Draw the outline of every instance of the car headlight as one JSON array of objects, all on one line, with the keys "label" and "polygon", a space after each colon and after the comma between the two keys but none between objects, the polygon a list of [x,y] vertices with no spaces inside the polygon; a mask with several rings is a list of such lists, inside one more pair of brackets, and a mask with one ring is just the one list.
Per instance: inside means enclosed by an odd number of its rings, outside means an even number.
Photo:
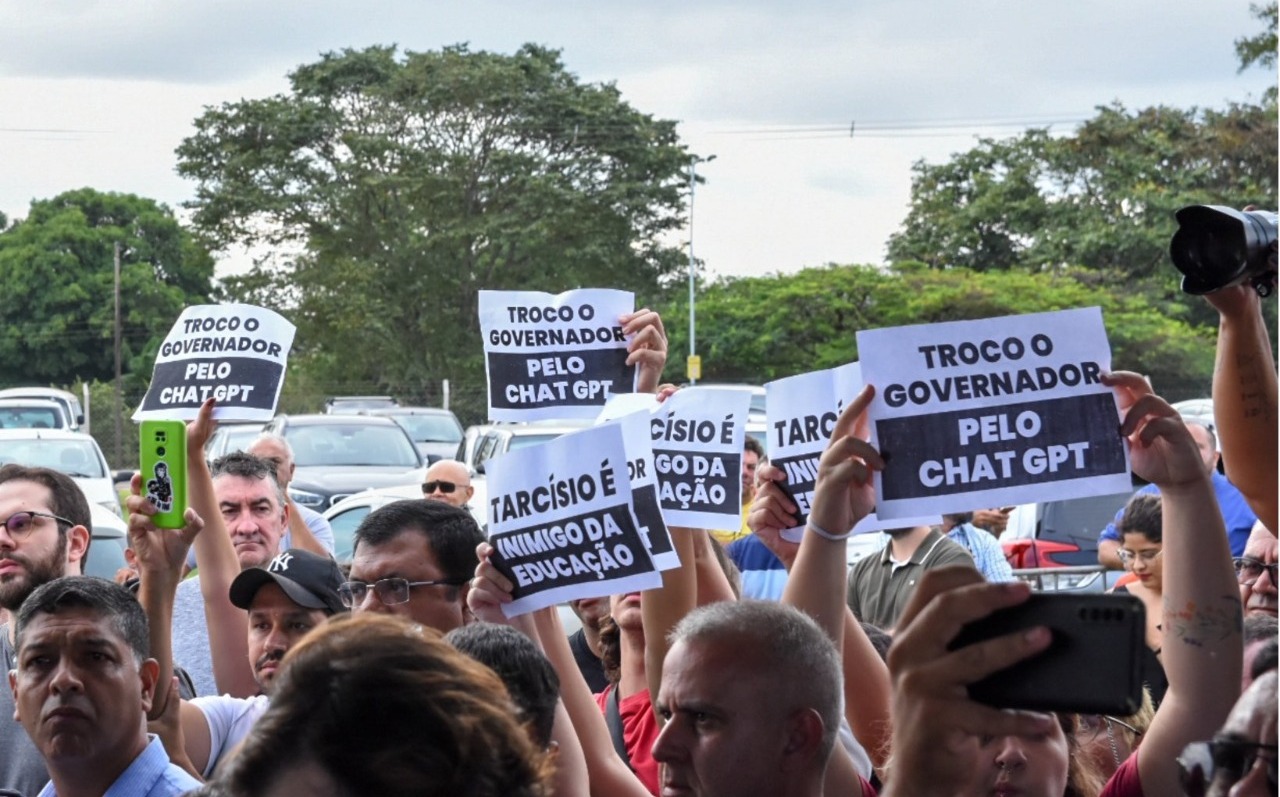
[{"label": "car headlight", "polygon": [[299,505],[310,507],[316,507],[321,506],[324,502],[323,496],[315,493],[289,488],[288,493],[290,499]]},{"label": "car headlight", "polygon": [[110,511],[118,517],[122,519],[124,518],[120,504],[118,500],[104,500],[97,503]]}]

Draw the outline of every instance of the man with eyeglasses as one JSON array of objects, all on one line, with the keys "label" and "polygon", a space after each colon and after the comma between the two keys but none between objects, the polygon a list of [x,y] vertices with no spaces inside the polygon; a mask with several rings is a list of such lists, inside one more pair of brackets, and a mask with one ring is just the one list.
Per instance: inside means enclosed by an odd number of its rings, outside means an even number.
[{"label": "man with eyeglasses", "polygon": [[1240,587],[1240,592],[1246,616],[1258,614],[1277,616],[1277,538],[1259,522],[1254,527],[1250,535],[1242,556],[1233,560]]},{"label": "man with eyeglasses", "polygon": [[1257,678],[1236,703],[1223,727],[1211,740],[1187,745],[1178,761],[1182,774],[1184,792],[1192,797],[1207,795],[1211,797],[1270,797],[1277,794],[1277,672],[1273,670]]},{"label": "man with eyeglasses", "polygon": [[430,466],[427,471],[422,489],[424,499],[441,501],[456,507],[465,507],[475,492],[471,483],[468,468],[457,460],[440,460]]},{"label": "man with eyeglasses", "polygon": [[[79,575],[90,544],[90,510],[84,495],[70,477],[53,470],[11,464],[0,467],[0,607],[13,616],[26,598],[41,586],[65,575]],[[14,719],[15,709],[12,691],[0,688],[0,787],[32,796],[50,780],[44,759],[22,726]],[[0,625],[0,652],[6,673],[17,666],[12,622]]]},{"label": "man with eyeglasses", "polygon": [[475,548],[485,538],[467,510],[440,501],[424,500],[404,500],[389,504],[369,514],[355,531],[353,559],[349,577],[339,593],[344,603],[356,612],[371,611],[400,615],[444,633],[464,625],[467,619],[466,595],[478,561]]}]

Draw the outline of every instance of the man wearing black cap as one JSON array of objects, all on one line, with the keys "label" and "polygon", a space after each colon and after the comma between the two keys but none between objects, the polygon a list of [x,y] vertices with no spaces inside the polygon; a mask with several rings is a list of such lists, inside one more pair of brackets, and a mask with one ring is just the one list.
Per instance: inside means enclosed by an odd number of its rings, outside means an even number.
[{"label": "man wearing black cap", "polygon": [[[248,612],[247,648],[254,678],[262,692],[267,692],[285,652],[314,627],[324,622],[328,616],[345,610],[337,592],[344,578],[333,559],[300,549],[290,549],[275,556],[265,567],[245,569],[234,578],[228,591],[231,604]],[[139,596],[150,622],[161,629],[168,628],[178,575],[188,547],[204,523],[189,509],[187,526],[179,532],[156,528],[150,517],[156,511],[142,501],[130,500],[129,537],[139,563],[141,582]],[[252,697],[210,696],[182,702],[178,707],[187,761],[175,755],[172,760],[208,778],[224,754],[234,748],[267,708],[268,698],[262,693]],[[172,662],[171,642],[167,633],[152,634],[152,655],[163,664]]]},{"label": "man wearing black cap", "polygon": [[223,754],[235,747],[267,708],[270,685],[286,652],[309,631],[333,614],[345,611],[336,591],[344,579],[336,563],[328,557],[297,548],[281,552],[264,568],[251,568],[240,573],[230,587],[231,604],[248,612],[248,649],[255,679],[264,693],[250,698],[236,698],[228,695],[201,697],[183,703],[180,710],[186,749],[192,764],[208,779]]}]

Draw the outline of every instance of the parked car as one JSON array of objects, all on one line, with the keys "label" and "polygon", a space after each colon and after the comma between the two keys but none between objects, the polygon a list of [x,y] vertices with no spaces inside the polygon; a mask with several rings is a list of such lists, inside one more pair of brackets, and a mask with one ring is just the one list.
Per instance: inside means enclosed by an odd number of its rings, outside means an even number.
[{"label": "parked car", "polygon": [[1125,492],[1016,506],[1010,514],[1007,528],[999,538],[1010,566],[1016,571],[1071,568],[1072,572],[1049,579],[1041,579],[1043,588],[1050,590],[1064,590],[1103,591],[1113,585],[1123,572],[1105,570],[1097,562],[1097,537],[1133,493]]},{"label": "parked car", "polygon": [[397,407],[368,410],[368,414],[389,417],[405,429],[429,464],[439,460],[455,458],[463,438],[463,428],[454,413],[446,409],[423,407]]},{"label": "parked car", "polygon": [[585,421],[581,423],[539,423],[494,425],[477,443],[471,466],[475,473],[484,475],[485,465],[488,461],[509,451],[525,447],[542,444],[558,437],[591,426],[590,422]]},{"label": "parked car", "polygon": [[62,472],[72,477],[91,503],[104,507],[120,517],[121,511],[118,497],[114,488],[111,471],[96,441],[90,435],[66,430],[44,429],[2,429],[0,433],[0,464],[17,463],[28,466],[43,466]]},{"label": "parked car", "polygon": [[124,521],[105,507],[90,501],[91,523],[91,542],[86,559],[82,563],[82,572],[86,575],[112,580],[119,569],[126,565],[125,552],[127,545],[127,530]]},{"label": "parked car", "polygon": [[460,441],[454,458],[465,464],[474,472],[476,461],[476,452],[485,435],[497,425],[494,424],[469,425],[464,431],[462,440]]},{"label": "parked car", "polygon": [[70,421],[63,406],[56,401],[44,399],[0,398],[0,428],[14,429],[29,428],[58,429],[70,429]]},{"label": "parked car", "polygon": [[62,405],[69,422],[67,427],[73,430],[78,430],[84,425],[85,421],[82,407],[78,398],[74,393],[54,388],[40,387],[18,387],[0,390],[0,399],[12,398],[53,400]]},{"label": "parked car", "polygon": [[[352,555],[355,530],[369,513],[391,502],[408,499],[419,499],[423,498],[421,481],[410,484],[397,485],[372,489],[353,494],[336,503],[323,513],[333,529],[335,540],[335,558],[340,562],[349,562]],[[472,482],[474,493],[467,507],[482,529],[487,522],[486,484],[483,480]]]},{"label": "parked car", "polygon": [[205,445],[205,460],[211,463],[215,460],[231,452],[244,450],[263,432],[263,424],[259,422],[238,423],[234,422],[220,422]]},{"label": "parked car", "polygon": [[405,430],[389,418],[373,416],[336,415],[278,415],[262,430],[283,436],[294,450],[296,470],[289,488],[290,497],[299,504],[321,512],[349,495],[366,489],[422,481],[426,463]]},{"label": "parked car", "polygon": [[337,396],[327,398],[324,403],[324,414],[348,414],[366,410],[393,408],[399,406],[399,402],[391,396]]}]

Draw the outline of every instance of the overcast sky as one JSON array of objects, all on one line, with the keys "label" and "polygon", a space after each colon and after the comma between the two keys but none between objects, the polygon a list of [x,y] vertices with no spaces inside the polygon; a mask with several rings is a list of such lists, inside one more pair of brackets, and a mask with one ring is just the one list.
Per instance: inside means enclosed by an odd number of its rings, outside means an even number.
[{"label": "overcast sky", "polygon": [[1245,0],[1071,0],[1018,0],[821,2],[814,0],[519,2],[396,0],[0,0],[0,212],[23,218],[31,201],[79,187],[136,193],[177,207],[191,197],[193,185],[175,175],[175,150],[204,106],[284,91],[287,71],[331,49],[393,43],[414,51],[467,41],[473,48],[510,52],[526,41],[560,48],[567,67],[586,82],[615,81],[626,100],[644,112],[679,121],[681,134],[696,154],[717,158],[699,169],[707,183],[696,190],[694,231],[695,252],[718,274],[759,274],[833,262],[880,263],[888,237],[905,217],[914,160],[939,161],[974,144],[978,135],[1013,135],[1028,124],[1052,123],[1064,132],[1100,104],[1210,106],[1257,97],[1270,79],[1257,69],[1238,75],[1233,40],[1260,30]]}]

